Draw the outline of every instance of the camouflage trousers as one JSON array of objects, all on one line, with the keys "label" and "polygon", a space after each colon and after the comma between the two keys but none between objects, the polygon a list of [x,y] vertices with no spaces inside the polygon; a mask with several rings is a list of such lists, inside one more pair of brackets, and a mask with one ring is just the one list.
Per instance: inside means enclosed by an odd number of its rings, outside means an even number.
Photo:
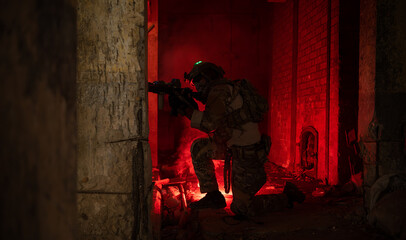
[{"label": "camouflage trousers", "polygon": [[[254,196],[266,182],[266,174],[264,168],[264,164],[267,160],[267,156],[269,152],[270,144],[264,143],[264,138],[259,143],[247,146],[232,146],[232,183],[233,201],[230,207],[234,213],[247,214],[251,211],[256,211],[252,204],[266,205],[261,199],[255,200]],[[213,159],[224,159],[224,152],[219,151],[215,144],[208,138],[199,138],[193,142],[191,149],[192,161],[194,169],[200,184],[200,189],[202,193],[218,190],[218,184],[216,178]],[[284,205],[286,199],[282,196],[267,197],[277,205]]]}]

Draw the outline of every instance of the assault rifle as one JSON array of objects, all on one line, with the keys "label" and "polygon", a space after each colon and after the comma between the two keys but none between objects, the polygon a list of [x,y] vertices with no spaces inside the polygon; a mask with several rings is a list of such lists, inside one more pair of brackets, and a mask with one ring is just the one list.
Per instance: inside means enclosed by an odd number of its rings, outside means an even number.
[{"label": "assault rifle", "polygon": [[[201,94],[197,92],[193,92],[193,90],[189,88],[181,88],[181,84],[179,79],[172,79],[171,83],[167,83],[163,81],[156,81],[152,83],[148,83],[148,91],[154,93],[158,94],[158,99],[159,109],[163,109],[163,98],[164,94],[168,94],[170,103],[172,108],[171,115],[177,116],[179,108],[181,108],[181,105],[189,107],[193,109],[199,109],[194,99],[202,102],[201,98]],[[172,105],[177,105],[173,107]]]}]

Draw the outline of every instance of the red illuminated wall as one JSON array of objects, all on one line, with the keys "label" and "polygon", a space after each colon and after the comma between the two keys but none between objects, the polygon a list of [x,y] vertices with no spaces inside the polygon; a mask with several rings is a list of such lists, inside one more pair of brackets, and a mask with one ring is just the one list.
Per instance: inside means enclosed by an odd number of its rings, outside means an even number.
[{"label": "red illuminated wall", "polygon": [[[273,141],[270,158],[273,162],[296,171],[300,162],[299,142],[302,129],[310,126],[315,128],[319,135],[317,177],[323,179],[328,177],[326,163],[326,118],[327,106],[326,102],[327,88],[327,47],[328,41],[327,37],[328,29],[327,25],[328,17],[328,0],[305,0],[295,1],[291,0],[281,4],[275,4],[272,24],[273,28],[272,67],[271,103],[270,121],[271,127],[269,131]],[[333,67],[338,62],[330,63]],[[330,121],[335,117],[330,115]],[[330,182],[334,180],[330,176]],[[335,161],[330,158],[330,162]]]},{"label": "red illuminated wall", "polygon": [[[263,1],[259,0],[200,1],[173,0],[175,1],[159,1],[159,14],[158,79],[168,81],[174,78],[182,79],[184,71],[189,71],[194,62],[200,60],[213,62],[222,66],[228,78],[249,78],[263,95],[269,97],[270,111],[266,120],[260,129],[272,137],[270,160],[293,171],[298,170],[301,156],[299,143],[303,129],[313,127],[318,133],[317,164],[317,178],[336,184],[349,179],[349,158],[355,158],[345,141],[345,132],[356,127],[357,119],[358,75],[358,48],[357,15],[359,18],[359,1],[329,0],[289,0],[282,2]],[[169,116],[169,108],[166,104],[165,110],[159,112],[158,132],[159,152],[174,152],[183,141],[183,136],[188,133],[189,120]]]},{"label": "red illuminated wall", "polygon": [[273,141],[270,158],[274,162],[295,171],[300,168],[300,139],[303,128],[312,127],[318,132],[317,177],[322,180],[327,179],[329,183],[335,184],[348,180],[349,176],[349,156],[354,157],[346,144],[345,131],[355,128],[357,120],[358,74],[358,55],[351,52],[358,52],[357,46],[357,16],[359,12],[356,1],[344,5],[340,10],[340,0],[289,0],[284,3],[274,3],[272,22],[272,52],[271,69],[272,83],[270,87],[270,95],[271,111],[269,115],[270,122],[269,133]]},{"label": "red illuminated wall", "polygon": [[[317,174],[318,178],[323,179],[328,178],[330,183],[337,183],[337,138],[336,134],[337,130],[337,93],[338,89],[336,72],[332,72],[331,69],[337,67],[338,61],[331,61],[335,58],[334,49],[338,35],[332,35],[338,23],[338,18],[332,18],[335,13],[335,9],[331,5],[331,23],[330,28],[327,24],[328,20],[328,0],[299,0],[298,31],[298,55],[297,78],[296,132],[296,142],[300,142],[300,136],[302,129],[308,126],[312,126],[317,130],[319,139]],[[330,56],[328,56],[328,34],[331,30],[331,47]],[[295,163],[298,166],[300,158],[300,153],[298,148],[296,148]],[[330,57],[330,76],[328,74],[328,57]],[[330,104],[326,103],[326,98],[328,94],[330,97]],[[326,122],[330,123],[329,129],[326,129]],[[328,148],[330,152],[329,156],[325,156]],[[327,145],[327,141],[334,144]],[[339,2],[336,0],[332,0],[331,2]]]},{"label": "red illuminated wall", "polygon": [[[190,70],[194,63],[199,60],[210,61],[223,67],[226,73],[226,77],[231,79],[244,78],[250,79],[263,95],[267,96],[268,84],[267,58],[270,47],[268,36],[270,32],[269,17],[269,10],[270,4],[265,1],[259,0],[250,1],[242,0],[223,1],[205,0],[190,1],[186,0],[174,0],[172,1],[159,1],[159,55],[158,76],[160,80],[169,81],[173,78],[183,79],[183,73]],[[159,111],[159,151],[174,151],[182,140],[183,131],[190,122],[183,119],[169,116],[169,106],[163,111]],[[267,126],[266,121],[260,126],[264,133]]]},{"label": "red illuminated wall", "polygon": [[270,159],[277,164],[288,168],[292,158],[290,148],[291,113],[292,85],[292,63],[293,41],[293,0],[286,3],[274,4],[272,19],[272,56],[270,64],[271,74],[270,99],[269,126],[268,130],[272,140]]}]

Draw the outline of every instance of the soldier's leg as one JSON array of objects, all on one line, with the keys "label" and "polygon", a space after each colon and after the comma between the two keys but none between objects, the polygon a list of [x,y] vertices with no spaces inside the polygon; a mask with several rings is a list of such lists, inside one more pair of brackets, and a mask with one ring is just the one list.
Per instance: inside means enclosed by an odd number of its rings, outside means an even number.
[{"label": "soldier's leg", "polygon": [[199,138],[194,141],[191,146],[191,150],[192,162],[194,167],[195,173],[199,181],[200,187],[200,191],[203,193],[210,192],[218,190],[218,185],[215,173],[215,169],[214,164],[212,160],[213,151],[210,139],[206,138]]},{"label": "soldier's leg", "polygon": [[230,209],[234,214],[248,216],[250,215],[250,207],[253,201],[254,197],[254,195],[244,192],[244,190],[238,188],[233,185],[232,186],[233,196],[233,200],[230,206]]},{"label": "soldier's leg", "polygon": [[251,209],[255,195],[259,190],[266,182],[266,174],[263,165],[264,160],[257,157],[255,151],[236,149],[234,149],[233,153],[232,172],[232,176],[233,202],[230,207],[235,214],[250,215],[252,214]]},{"label": "soldier's leg", "polygon": [[200,191],[203,193],[208,193],[203,198],[196,202],[192,202],[189,206],[193,209],[197,209],[212,208],[217,209],[226,207],[226,203],[224,197],[218,189],[218,186],[216,178],[214,164],[212,159],[214,155],[213,152],[213,148],[210,139],[206,138],[202,138],[194,141],[191,147],[192,162],[197,176],[200,184]]},{"label": "soldier's leg", "polygon": [[263,138],[259,144],[243,147],[233,147],[233,164],[232,169],[233,173],[233,202],[230,209],[235,213],[250,216],[258,215],[258,213],[261,213],[280,210],[286,207],[292,207],[294,202],[303,202],[305,197],[303,193],[294,185],[287,182],[283,193],[279,194],[256,196],[255,195],[266,182],[266,174],[264,168],[264,164],[267,160],[270,144],[269,140]]},{"label": "soldier's leg", "polygon": [[[245,184],[238,181],[243,178],[245,174],[241,174],[241,172],[237,172],[238,176],[234,177],[233,186],[233,202],[230,208],[235,214],[239,214],[247,216],[255,216],[281,210],[285,208],[289,208],[293,207],[293,202],[303,202],[304,198],[304,194],[293,185],[294,189],[289,182],[286,186],[283,193],[277,194],[259,195],[255,196],[255,193],[263,186],[261,176],[261,170],[257,168],[258,176],[256,179],[252,174],[250,178],[252,184]],[[249,183],[249,178],[245,180]]]}]

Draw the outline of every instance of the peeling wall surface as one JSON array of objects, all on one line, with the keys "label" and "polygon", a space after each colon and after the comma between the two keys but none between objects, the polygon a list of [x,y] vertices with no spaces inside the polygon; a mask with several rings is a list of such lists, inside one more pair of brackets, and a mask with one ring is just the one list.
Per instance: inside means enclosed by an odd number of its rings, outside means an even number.
[{"label": "peeling wall surface", "polygon": [[76,239],[76,191],[75,110],[76,38],[76,18],[74,1],[65,0],[27,0],[25,1],[3,1],[0,10],[0,120],[0,137],[1,141],[0,154],[0,182],[2,190],[0,217],[1,215],[0,239],[38,239],[61,240]]},{"label": "peeling wall surface", "polygon": [[148,138],[148,120],[145,72],[145,20],[144,1],[95,1],[79,0],[77,28],[78,34],[77,112],[78,136],[78,169],[77,194],[80,239],[147,239],[149,232],[149,216],[151,173]]}]

